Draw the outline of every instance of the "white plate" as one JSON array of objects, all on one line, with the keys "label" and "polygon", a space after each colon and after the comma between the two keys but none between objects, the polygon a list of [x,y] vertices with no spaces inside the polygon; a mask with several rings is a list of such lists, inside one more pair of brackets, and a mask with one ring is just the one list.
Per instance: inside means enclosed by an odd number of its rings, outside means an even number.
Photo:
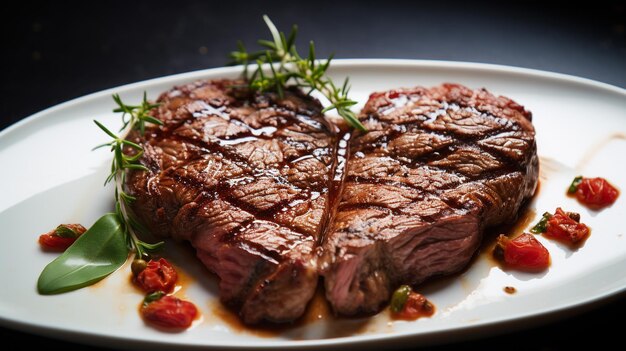
[{"label": "white plate", "polygon": [[[542,164],[540,193],[531,206],[539,213],[559,206],[581,212],[583,221],[592,227],[592,234],[584,246],[575,252],[539,237],[552,254],[552,267],[543,275],[504,272],[480,257],[461,275],[425,286],[422,290],[438,309],[433,317],[410,322],[392,322],[385,313],[365,320],[319,321],[268,336],[237,329],[213,313],[217,302],[215,279],[204,271],[187,249],[170,244],[168,249],[174,261],[196,279],[188,284],[185,294],[201,308],[204,319],[188,331],[176,334],[159,332],[144,325],[136,310],[143,296],[128,284],[129,271],[126,267],[93,287],[58,296],[39,296],[34,286],[40,271],[56,255],[41,252],[36,242],[37,236],[60,223],[77,222],[89,225],[112,207],[112,191],[102,187],[111,156],[106,150],[90,151],[93,146],[106,141],[106,137],[91,121],[97,119],[114,128],[119,127],[119,117],[110,112],[113,106],[110,94],[119,93],[125,101],[138,101],[145,89],[151,99],[174,85],[200,79],[236,77],[240,68],[220,68],[161,78],[104,91],[71,101],[33,115],[0,133],[0,164],[2,168],[0,187],[0,224],[2,239],[0,247],[0,282],[0,323],[6,326],[77,341],[126,346],[226,347],[271,348],[365,346],[434,342],[496,331],[498,326],[519,326],[538,316],[543,317],[613,295],[626,289],[626,239],[624,235],[625,194],[612,207],[600,212],[589,211],[564,195],[565,188],[576,173],[604,176],[626,191],[626,90],[575,77],[516,68],[478,64],[419,61],[382,60],[337,60],[332,67],[332,75],[339,80],[349,74],[353,86],[352,97],[363,103],[371,92],[396,87],[458,82],[474,88],[485,87],[494,93],[509,96],[533,112]],[[503,292],[503,286],[514,286],[518,292],[510,296]]]}]

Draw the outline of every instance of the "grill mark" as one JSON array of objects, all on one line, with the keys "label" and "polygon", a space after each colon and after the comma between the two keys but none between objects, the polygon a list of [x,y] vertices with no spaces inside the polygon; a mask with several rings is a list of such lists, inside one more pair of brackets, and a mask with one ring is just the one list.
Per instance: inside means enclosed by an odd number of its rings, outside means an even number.
[{"label": "grill mark", "polygon": [[[407,190],[416,190],[422,195],[437,197],[437,199],[446,204],[447,206],[456,211],[467,211],[464,207],[459,204],[445,200],[439,196],[443,191],[454,190],[461,186],[472,182],[463,182],[453,187],[448,187],[440,189],[442,191],[434,192],[430,191],[407,184],[390,180],[386,180],[377,178],[366,178],[364,177],[357,180],[353,179],[359,177],[350,177],[346,179],[346,183],[363,184],[388,185]],[[368,208],[385,208],[387,207],[372,204],[368,204]],[[416,203],[425,199],[420,199],[418,200],[412,200],[411,203]],[[350,205],[341,205],[342,210],[344,206],[351,206],[356,204],[352,204]],[[482,180],[477,181],[471,181],[474,182],[481,182]]]},{"label": "grill mark", "polygon": [[[430,169],[443,172],[457,176],[461,178],[465,178],[473,180],[480,180],[482,175],[473,177],[454,171],[456,170],[444,168],[440,166],[434,165],[429,165],[428,162],[435,161],[446,157],[457,149],[455,148],[444,153],[442,157],[434,158],[431,160],[427,159],[424,161],[418,158],[411,160],[402,157],[394,158],[387,155],[381,155],[379,156],[389,157],[411,170],[417,170],[424,167],[428,167]],[[361,177],[359,176],[349,176],[352,177]]]},{"label": "grill mark", "polygon": [[[204,154],[219,154],[238,165],[243,169],[247,169],[251,168],[246,157],[238,153],[232,149],[219,144],[219,142],[206,141],[196,138],[172,134],[169,138],[171,140],[188,143],[198,147]],[[276,167],[271,167],[278,170],[282,168],[298,158],[313,153],[308,153],[304,152],[298,152],[298,156],[294,157],[283,157],[282,161],[278,163]],[[284,143],[283,138],[272,137],[264,140],[274,140],[278,139],[279,141]],[[321,158],[314,155],[313,156],[317,159],[328,169],[328,165],[320,159]],[[245,175],[251,175],[258,169],[252,169]],[[315,148],[315,150],[326,149],[331,149],[329,148]]]},{"label": "grill mark", "polygon": [[220,242],[226,242],[224,243],[232,242],[234,241],[237,233],[240,233],[245,231],[257,220],[253,218],[245,221],[241,223],[230,231],[226,233],[220,237]]},{"label": "grill mark", "polygon": [[255,218],[269,222],[270,222],[280,227],[286,228],[299,235],[303,237],[309,237],[312,235],[305,233],[290,225],[276,222],[275,218],[276,210],[284,207],[293,200],[286,200],[279,203],[266,210],[262,211],[257,210],[256,208],[231,196],[226,196],[221,199],[239,210],[247,212],[253,215]]},{"label": "grill mark", "polygon": [[[224,244],[240,244],[245,245],[257,251],[262,255],[272,258],[278,265],[285,260],[281,257],[280,253],[269,250],[262,245],[253,242],[247,241],[241,241],[237,236],[238,233],[242,233],[250,229],[254,224],[259,221],[256,219],[252,219],[247,223],[238,227],[220,238],[220,242]],[[259,280],[252,275],[248,281],[254,282]]]},{"label": "grill mark", "polygon": [[[508,132],[524,132],[525,130],[521,127],[517,121],[504,117],[497,116],[487,111],[481,110],[473,106],[461,103],[455,100],[451,102],[439,100],[445,105],[436,112],[435,111],[436,118],[425,114],[416,114],[416,116],[426,118],[426,120],[408,121],[405,123],[398,123],[394,126],[403,126],[408,130],[404,131],[397,128],[389,128],[390,122],[382,121],[376,116],[380,115],[386,106],[379,108],[375,114],[370,114],[361,120],[372,120],[381,124],[383,130],[388,130],[389,132],[382,135],[374,141],[376,143],[382,142],[387,144],[406,133],[424,133],[442,138],[448,137],[452,138],[453,145],[457,148],[460,146],[471,146],[489,154],[505,165],[517,170],[523,169],[522,165],[517,161],[501,153],[496,153],[483,147],[478,144],[479,141]],[[430,120],[434,120],[444,113],[439,113],[440,109],[446,113],[449,108],[454,105],[468,110],[474,114],[480,114],[481,117],[490,119],[500,126],[491,131],[485,132],[475,136],[467,136],[447,130],[441,131],[436,131],[423,128],[424,123]],[[436,160],[436,158],[429,159],[434,152],[437,152],[442,149],[436,149],[426,155],[416,158],[428,162]],[[370,152],[374,152],[381,147],[377,145],[374,147],[365,147],[364,151]]]},{"label": "grill mark", "polygon": [[465,174],[458,172],[452,168],[446,168],[442,166],[434,165],[430,165],[431,162],[443,160],[460,149],[467,148],[471,148],[476,149],[483,153],[487,153],[498,161],[502,165],[492,171],[508,170],[513,171],[522,171],[527,166],[528,162],[519,162],[502,154],[491,151],[479,146],[477,143],[466,143],[453,141],[453,144],[433,151],[427,154],[409,159],[404,157],[393,154],[389,154],[382,151],[379,152],[375,151],[369,154],[381,157],[389,157],[410,169],[417,169],[426,166],[430,168],[456,174],[474,180],[481,179],[482,175],[474,176]]},{"label": "grill mark", "polygon": [[415,186],[405,183],[388,179],[366,177],[356,176],[350,176],[346,178],[346,183],[351,184],[358,184],[381,185],[387,185],[396,187],[400,188],[404,190],[415,190],[419,192],[427,195],[438,196],[442,192],[447,190],[456,189],[457,186],[451,187],[443,187],[435,192],[427,190],[423,188]]},{"label": "grill mark", "polygon": [[397,209],[393,209],[383,206],[377,204],[367,203],[355,203],[351,204],[339,204],[336,212],[345,212],[353,210],[364,210],[371,209],[378,210],[384,212],[388,214],[397,215],[395,216],[406,215]]},{"label": "grill mark", "polygon": [[[214,187],[207,188],[204,184],[194,178],[184,177],[173,173],[178,167],[172,166],[165,171],[178,183],[182,185],[192,186],[202,191],[201,196],[204,197],[203,205],[215,198],[214,194],[238,210],[247,212],[260,219],[273,223],[278,226],[287,228],[293,232],[304,237],[310,236],[310,234],[304,233],[293,226],[286,224],[277,223],[274,218],[277,211],[283,208],[291,202],[297,199],[304,199],[309,198],[310,192],[315,191],[321,193],[329,189],[322,185],[318,185],[306,190],[299,188],[280,175],[274,175],[273,177],[289,185],[300,192],[295,199],[285,200],[264,211],[259,211],[254,207],[231,196],[232,187],[229,186],[221,181]],[[218,153],[244,170],[244,172],[240,177],[250,176],[256,179],[258,177],[254,175],[255,169],[251,169],[246,158],[216,143],[207,142],[199,139],[173,134],[174,129],[170,129],[168,135],[169,139],[188,143],[197,147],[206,153]],[[281,124],[279,128],[285,128],[298,122],[294,116],[287,116],[291,122],[287,125]],[[189,113],[186,119],[180,122],[179,126],[183,125],[185,121],[195,117]],[[235,119],[251,129],[248,125],[237,119]],[[202,206],[196,206],[196,211]],[[214,192],[213,196],[208,193]],[[275,107],[269,107],[265,109],[274,108]],[[307,124],[306,128],[311,128]],[[320,124],[326,127],[324,123]]]},{"label": "grill mark", "polygon": [[340,212],[345,212],[353,210],[365,210],[370,209],[383,210],[395,216],[405,216],[407,215],[398,209],[394,209],[384,206],[380,204],[368,203],[355,203],[353,204],[339,204],[337,211]]},{"label": "grill mark", "polygon": [[[502,127],[478,136],[464,136],[456,133],[443,131],[437,132],[430,130],[419,129],[426,121],[413,121],[398,124],[409,128],[413,127],[424,133],[440,137],[451,137],[454,145],[435,150],[425,155],[415,158],[409,162],[400,157],[395,159],[407,166],[414,168],[423,167],[426,163],[447,157],[458,149],[459,145],[475,147],[490,154],[504,165],[516,164],[518,170],[522,168],[520,164],[502,154],[493,155],[490,151],[478,146],[477,141],[506,132],[520,130],[519,125],[513,121],[509,124],[499,123],[504,119],[485,111],[481,111],[473,106],[464,105],[455,100],[458,106],[471,109],[473,113],[480,113],[482,117],[490,118],[496,122]],[[198,139],[172,134],[176,129],[195,117],[190,112],[173,127],[167,128],[167,134],[160,127],[156,131],[161,131],[160,135],[169,134],[170,139],[175,139],[192,144],[207,152],[217,151],[225,157],[246,169],[247,159],[239,154],[228,149],[219,144]],[[264,211],[259,212],[253,207],[230,196],[223,198],[236,207],[272,220],[274,213],[293,200],[285,200]],[[293,125],[298,122],[293,111],[274,105],[257,110],[261,113],[271,109],[285,119],[289,122],[280,124],[276,128],[285,128]],[[349,181],[384,184],[413,189],[432,195],[436,194],[414,186],[389,180],[373,179],[351,176]],[[389,133],[380,136],[375,142],[380,142],[381,138],[387,143],[406,133],[411,133],[416,131],[402,131],[398,129],[391,129]],[[222,185],[207,189],[195,179],[189,178],[176,177],[177,182],[183,182],[186,186],[191,182],[197,187],[206,192],[215,191]],[[239,123],[250,131],[234,135],[233,139],[249,136],[253,136],[252,127],[239,119],[229,116],[230,120]],[[379,120],[374,115],[368,116],[385,126],[390,124]],[[429,166],[431,168],[450,172],[451,170],[443,167]],[[482,176],[474,177],[463,175],[467,178],[477,181],[482,180]],[[253,135],[261,139],[271,139],[266,134]],[[202,100],[213,107],[223,107],[212,103]],[[300,193],[296,198],[302,199],[307,197]],[[419,114],[419,116],[429,119],[429,115]],[[506,173],[506,170],[498,169],[499,173]],[[244,174],[250,176],[253,169]],[[226,104],[227,109],[225,113],[231,114]],[[292,186],[297,187],[283,179]]]},{"label": "grill mark", "polygon": [[[254,169],[246,162],[239,160],[228,158],[229,155],[219,151],[212,153],[207,149],[203,147],[204,143],[197,140],[184,137],[173,138],[168,139],[192,144],[202,150],[202,153],[197,153],[188,159],[185,160],[185,164],[181,165],[173,165],[167,168],[152,172],[156,174],[160,172],[172,176],[173,176],[176,169],[183,167],[194,161],[203,159],[206,154],[221,156],[231,162],[244,171],[239,177],[249,177],[257,179],[261,176],[254,174],[259,172],[259,169]],[[305,190],[292,183],[283,175],[270,175],[278,181],[283,183],[287,183],[294,188],[300,191]],[[327,190],[327,186],[318,183],[307,188],[308,190],[318,192],[323,192]],[[298,158],[303,156],[286,159],[285,163],[289,163]],[[277,169],[280,167],[272,168],[273,169]],[[185,178],[190,180],[193,178]]]},{"label": "grill mark", "polygon": [[[524,132],[517,123],[512,123],[518,128],[508,128],[498,129],[476,136],[462,136],[451,132],[447,133],[443,131],[437,131],[420,129],[421,125],[413,121],[406,124],[416,128],[413,130],[402,131],[397,129],[389,129],[390,133],[379,136],[372,145],[362,146],[362,152],[378,153],[380,151],[388,156],[383,147],[376,144],[381,143],[388,144],[404,134],[426,134],[441,138],[451,138],[452,145],[445,146],[418,157],[415,159],[421,159],[431,161],[436,159],[429,159],[433,153],[452,147],[458,148],[460,146],[469,146],[478,148],[496,158],[502,159],[503,163],[515,164],[517,161],[504,155],[499,153],[495,155],[489,150],[479,145],[478,142],[507,132]],[[388,128],[389,124],[385,122],[378,121],[384,126]],[[373,115],[371,118],[375,118]]]},{"label": "grill mark", "polygon": [[219,144],[215,142],[206,141],[196,138],[178,135],[172,134],[169,139],[189,143],[200,148],[207,153],[218,153],[227,158],[231,161],[235,161],[243,163],[249,167],[247,164],[248,160],[244,157],[236,152]]},{"label": "grill mark", "polygon": [[[213,101],[209,101],[187,97],[189,101],[181,105],[178,109],[198,101],[202,101],[213,108],[220,108],[225,107],[223,113],[229,116],[227,122],[234,122],[248,130],[233,136],[229,139],[217,139],[226,142],[247,137],[253,137],[263,140],[270,140],[274,139],[271,135],[267,135],[262,133],[256,134],[252,131],[268,127],[276,128],[275,132],[285,129],[296,124],[301,128],[316,131],[310,123],[306,123],[304,119],[312,119],[324,129],[318,131],[329,133],[330,131],[329,127],[324,119],[314,115],[315,111],[309,110],[301,110],[295,111],[285,108],[274,103],[269,106],[261,108],[255,107],[253,103],[250,107],[254,108],[256,113],[261,113],[269,111],[274,112],[275,116],[283,117],[286,122],[274,126],[263,123],[261,128],[254,128],[237,117],[232,116],[233,110],[228,101],[217,104]],[[145,137],[141,138],[143,142],[150,143],[154,139],[171,139],[190,143],[202,149],[206,152],[214,152],[216,150],[225,155],[231,155],[243,162],[247,162],[246,158],[216,143],[208,142],[194,138],[186,137],[174,134],[176,130],[191,120],[196,120],[205,119],[212,116],[222,117],[215,113],[200,117],[195,117],[191,112],[185,112],[183,117],[170,109],[172,113],[176,114],[176,123],[166,127],[154,126],[146,130]],[[151,116],[158,118],[153,112]],[[160,98],[158,102],[164,102]],[[232,106],[234,107],[245,107],[243,106]]]},{"label": "grill mark", "polygon": [[[504,154],[487,149],[479,145],[479,141],[504,133],[525,131],[515,120],[497,116],[487,111],[482,111],[475,107],[455,102],[460,107],[468,109],[472,114],[479,114],[483,118],[488,118],[497,123],[498,127],[491,131],[485,132],[472,136],[468,136],[448,130],[438,131],[427,129],[423,126],[426,121],[438,118],[440,114],[433,118],[425,114],[417,114],[427,120],[408,121],[404,123],[398,123],[391,127],[389,122],[381,121],[377,116],[382,113],[380,108],[375,114],[370,114],[360,120],[370,120],[381,125],[381,130],[386,132],[374,140],[371,145],[359,145],[360,151],[378,156],[390,157],[411,169],[418,169],[424,167],[458,175],[467,180],[453,186],[443,187],[435,192],[393,180],[356,176],[346,177],[345,182],[360,184],[382,184],[404,189],[415,190],[423,194],[437,197],[454,211],[467,211],[462,205],[444,199],[439,196],[443,191],[456,189],[461,186],[471,183],[481,183],[514,172],[523,172],[529,161],[519,162]],[[428,165],[428,163],[446,158],[461,148],[472,148],[488,154],[497,160],[502,165],[497,168],[476,176],[472,176],[457,172],[452,168]],[[441,138],[451,138],[451,144],[434,150],[426,154],[410,159],[400,157],[395,153],[390,154],[386,149],[389,143],[406,133],[427,134]],[[396,209],[392,209],[380,204],[363,203],[361,204],[340,204],[337,211],[365,209],[377,209],[387,211],[395,215],[407,215]],[[434,219],[419,218],[428,222]],[[423,200],[412,200],[412,204]],[[402,126],[405,130],[395,127]]]},{"label": "grill mark", "polygon": [[[424,216],[413,214],[409,214],[404,212],[400,209],[393,209],[379,204],[369,203],[355,203],[353,204],[340,204],[337,209],[337,212],[345,212],[349,211],[374,209],[395,216],[405,216],[418,217],[420,221],[426,224],[434,223],[440,219],[441,217],[445,217],[445,215],[438,214],[434,216]],[[454,208],[450,206],[453,211],[451,212],[458,211],[465,212],[465,209],[459,208]],[[342,230],[342,232],[351,232],[348,230]],[[415,203],[418,201],[413,201],[410,203]]]},{"label": "grill mark", "polygon": [[[207,187],[196,179],[173,174],[172,173],[171,178],[180,185],[191,186],[202,191],[199,196],[202,200],[198,202],[194,212],[196,215],[198,210],[209,202],[218,198],[232,206],[237,210],[246,212],[252,215],[258,219],[264,220],[289,229],[293,232],[307,238],[312,235],[305,233],[290,225],[276,222],[274,216],[278,210],[284,207],[295,199],[286,200],[282,201],[266,210],[260,211],[248,204],[233,197],[229,192],[233,190],[229,185],[221,182],[213,187]],[[305,194],[298,194],[295,198],[306,199]],[[305,191],[300,189],[300,191]]]}]

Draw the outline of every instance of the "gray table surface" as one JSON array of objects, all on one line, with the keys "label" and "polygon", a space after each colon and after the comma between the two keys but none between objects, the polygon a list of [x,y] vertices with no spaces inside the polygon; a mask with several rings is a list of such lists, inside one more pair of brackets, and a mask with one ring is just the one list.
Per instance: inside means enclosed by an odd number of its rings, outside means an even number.
[{"label": "gray table surface", "polygon": [[[0,56],[0,88],[3,96],[0,108],[0,130],[44,108],[90,93],[124,84],[161,76],[224,65],[227,61],[226,55],[238,39],[250,43],[267,34],[261,19],[261,14],[268,13],[278,26],[286,29],[295,22],[301,27],[299,46],[304,47],[309,39],[314,39],[321,58],[334,51],[337,58],[398,58],[447,60],[492,63],[545,70],[588,78],[626,88],[626,3],[594,1],[583,5],[506,1],[493,2],[449,1],[420,2],[416,1],[282,1],[240,1],[197,1],[21,2],[1,12],[2,52]],[[497,336],[474,335],[478,340],[445,344],[436,349],[473,348],[520,348],[561,349],[601,340],[606,344],[621,341],[621,333],[613,320],[621,320],[626,309],[626,300],[622,295],[602,305],[580,310],[576,315],[541,326]],[[1,328],[0,334],[6,342],[17,341],[24,347],[34,346],[82,348],[80,345]]]}]

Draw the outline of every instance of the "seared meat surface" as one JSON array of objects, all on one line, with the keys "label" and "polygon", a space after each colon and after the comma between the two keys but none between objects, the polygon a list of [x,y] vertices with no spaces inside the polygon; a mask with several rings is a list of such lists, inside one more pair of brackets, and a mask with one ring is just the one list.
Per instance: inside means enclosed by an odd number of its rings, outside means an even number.
[{"label": "seared meat surface", "polygon": [[433,276],[449,274],[463,270],[477,250],[484,228],[515,219],[521,204],[533,194],[537,184],[538,162],[531,114],[512,100],[453,84],[427,88],[401,89],[372,94],[358,118],[370,131],[343,133],[322,115],[320,102],[295,89],[287,90],[283,99],[272,93],[250,92],[242,81],[218,80],[192,83],[172,89],[159,97],[160,107],[152,112],[165,125],[149,128],[143,137],[134,132],[129,138],[143,145],[145,152],[141,161],[150,171],[130,171],[126,180],[127,191],[138,199],[131,204],[134,214],[156,235],[189,241],[206,267],[219,276],[221,301],[238,310],[245,323],[293,321],[302,315],[315,290],[319,274],[324,276],[326,296],[336,313],[346,315],[377,313],[389,300],[391,293],[401,284],[417,284]]},{"label": "seared meat surface", "polygon": [[400,284],[417,284],[432,276],[455,273],[465,267],[477,250],[484,228],[515,219],[521,204],[534,193],[537,184],[538,164],[531,114],[521,106],[504,97],[497,97],[484,90],[472,90],[459,85],[445,84],[431,89],[422,88],[402,89],[372,94],[359,118],[369,130],[368,134],[357,133],[350,142],[350,151],[342,196],[325,240],[322,268],[325,279],[326,296],[337,313],[347,315],[375,313],[388,302],[391,294]]},{"label": "seared meat surface", "polygon": [[335,127],[328,124],[322,116],[320,103],[296,90],[286,92],[283,99],[272,93],[261,94],[248,91],[242,81],[203,81],[177,87],[163,94],[157,101],[162,104],[152,115],[164,122],[164,126],[149,128],[142,139],[136,133],[128,136],[143,145],[145,151],[142,162],[151,172],[130,172],[126,184],[129,192],[138,199],[131,205],[134,213],[154,234],[189,241],[204,264],[220,277],[220,295],[223,302],[239,310],[243,321],[250,324],[262,321],[282,322],[294,320],[303,313],[316,288],[318,276],[314,251],[328,215],[328,192],[334,163]]}]

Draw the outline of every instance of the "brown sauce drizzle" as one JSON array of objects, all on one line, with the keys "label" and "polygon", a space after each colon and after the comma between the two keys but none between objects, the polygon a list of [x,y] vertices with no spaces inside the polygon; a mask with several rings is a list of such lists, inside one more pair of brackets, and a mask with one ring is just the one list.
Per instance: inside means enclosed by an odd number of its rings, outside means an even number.
[{"label": "brown sauce drizzle", "polygon": [[609,135],[593,144],[583,155],[578,162],[575,168],[577,171],[581,171],[585,166],[587,164],[604,148],[611,142],[614,140],[626,140],[626,134],[617,132]]},{"label": "brown sauce drizzle", "polygon": [[508,294],[515,294],[517,291],[515,287],[509,286],[505,286],[503,289],[504,292]]},{"label": "brown sauce drizzle", "polygon": [[330,322],[328,327],[325,328],[321,337],[325,339],[349,336],[365,332],[371,318],[355,319],[335,317],[325,296],[323,287],[321,281],[303,316],[294,322],[281,324],[263,323],[259,325],[251,326],[245,325],[238,316],[236,311],[225,306],[218,301],[209,302],[210,314],[215,317],[218,321],[227,325],[229,329],[237,333],[245,333],[259,337],[268,338],[276,337],[280,335],[289,337],[293,339],[303,339],[304,337],[300,331],[305,327],[316,323],[322,321]]}]

